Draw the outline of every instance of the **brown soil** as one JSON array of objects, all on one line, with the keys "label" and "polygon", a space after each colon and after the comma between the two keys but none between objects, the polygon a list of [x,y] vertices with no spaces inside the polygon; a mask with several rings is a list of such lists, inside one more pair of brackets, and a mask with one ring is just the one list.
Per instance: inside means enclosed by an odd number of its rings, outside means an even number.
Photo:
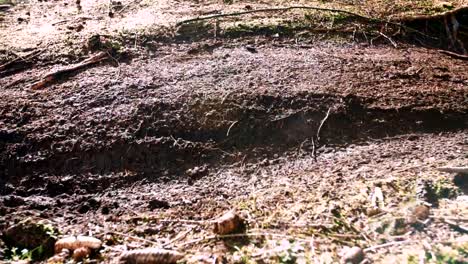
[{"label": "brown soil", "polygon": [[[129,49],[117,58],[81,70],[39,90],[29,89],[30,83],[56,68],[80,60],[86,54],[53,57],[47,52],[29,63],[21,63],[1,74],[0,91],[0,208],[1,228],[28,216],[47,219],[64,234],[91,234],[105,241],[108,246],[102,253],[103,261],[109,261],[123,250],[122,244],[130,248],[164,244],[190,228],[190,233],[165,246],[187,252],[187,260],[194,255],[224,255],[229,263],[238,261],[240,255],[254,262],[279,262],[284,251],[273,251],[285,237],[303,247],[294,258],[315,260],[327,258],[338,260],[339,251],[345,246],[369,247],[403,238],[378,234],[372,228],[372,223],[405,216],[415,198],[415,187],[420,179],[437,184],[444,183],[460,196],[466,193],[466,181],[452,181],[434,168],[447,165],[468,165],[468,64],[431,49],[398,42],[398,47],[331,40],[298,40],[287,37],[255,36],[242,38],[206,38],[196,41],[166,40],[148,40],[143,46],[126,44]],[[367,257],[370,261],[386,263],[392,257],[407,259],[412,253],[427,250],[423,240],[436,247],[438,243],[467,238],[462,233],[439,221],[437,217],[459,217],[468,211],[467,204],[454,195],[441,200],[430,210],[434,220],[402,237],[412,243],[369,251]],[[177,220],[209,220],[232,208],[238,209],[247,220],[249,232],[262,232],[260,237],[182,244],[211,234],[211,230],[201,222],[195,224]],[[385,196],[385,215],[368,216],[369,198],[375,187],[381,187]],[[323,229],[309,227],[318,223],[333,226]],[[349,224],[337,224],[337,209],[341,220]],[[320,123],[325,120],[323,126],[317,139]],[[16,42],[4,36],[9,45]],[[27,40],[27,33],[18,37]],[[5,52],[5,62],[11,59]]]}]

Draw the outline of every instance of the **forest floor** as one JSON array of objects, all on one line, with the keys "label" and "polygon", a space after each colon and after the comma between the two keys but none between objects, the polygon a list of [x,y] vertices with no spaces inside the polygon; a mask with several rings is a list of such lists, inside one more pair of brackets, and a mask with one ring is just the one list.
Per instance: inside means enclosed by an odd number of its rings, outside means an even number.
[{"label": "forest floor", "polygon": [[[84,262],[111,262],[127,250],[152,247],[176,250],[185,256],[180,262],[197,263],[334,263],[346,258],[353,263],[466,263],[468,259],[468,183],[465,175],[455,175],[439,171],[440,166],[468,166],[468,64],[465,57],[444,53],[441,48],[460,52],[467,41],[468,14],[461,12],[455,15],[461,25],[458,37],[450,48],[441,40],[447,36],[442,18],[427,18],[425,28],[413,21],[418,30],[408,33],[408,27],[376,21],[363,21],[345,13],[304,10],[258,13],[174,26],[178,21],[199,16],[271,7],[273,1],[236,1],[232,3],[215,1],[43,1],[0,1],[0,33],[0,231],[0,261],[47,259],[49,246],[31,230],[48,231],[46,240],[75,235],[89,235],[101,240],[104,246]],[[369,17],[395,21],[419,15],[432,15],[465,5],[463,1],[436,2],[432,1],[274,1],[275,6],[307,5],[342,9]],[[246,229],[233,235],[214,235],[212,222],[233,208],[245,221]],[[93,58],[97,53],[103,55],[94,63],[46,78],[47,74]],[[365,256],[350,256],[352,247],[360,247]]]}]

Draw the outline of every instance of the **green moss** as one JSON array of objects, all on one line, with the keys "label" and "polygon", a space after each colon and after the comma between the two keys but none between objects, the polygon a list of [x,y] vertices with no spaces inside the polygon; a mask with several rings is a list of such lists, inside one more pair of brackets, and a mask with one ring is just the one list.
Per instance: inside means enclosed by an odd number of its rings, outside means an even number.
[{"label": "green moss", "polygon": [[446,198],[451,199],[456,197],[459,193],[459,191],[455,185],[450,181],[446,179],[440,179],[434,183],[434,191],[437,197],[440,198]]},{"label": "green moss", "polygon": [[30,219],[27,219],[14,225],[7,229],[4,233],[4,239],[8,248],[9,248],[6,253],[6,257],[15,260],[37,260],[42,259],[53,254],[53,248],[59,231],[46,222],[40,221],[36,222]]}]

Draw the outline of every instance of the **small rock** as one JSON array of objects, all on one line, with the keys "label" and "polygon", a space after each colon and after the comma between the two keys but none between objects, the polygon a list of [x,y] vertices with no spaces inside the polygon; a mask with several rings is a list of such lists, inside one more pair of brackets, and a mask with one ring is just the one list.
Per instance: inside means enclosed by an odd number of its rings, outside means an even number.
[{"label": "small rock", "polygon": [[364,252],[361,248],[357,247],[353,247],[348,249],[344,252],[344,253],[341,260],[342,263],[358,264],[362,262],[363,261],[365,257],[365,253]]},{"label": "small rock", "polygon": [[148,208],[152,210],[161,208],[166,209],[170,208],[170,204],[166,201],[156,199],[152,199],[154,200],[149,201]]}]

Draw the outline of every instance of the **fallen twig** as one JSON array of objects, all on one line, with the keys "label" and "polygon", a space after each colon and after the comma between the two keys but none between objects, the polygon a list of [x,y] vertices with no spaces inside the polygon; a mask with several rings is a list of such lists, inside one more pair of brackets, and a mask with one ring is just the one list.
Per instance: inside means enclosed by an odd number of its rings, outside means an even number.
[{"label": "fallen twig", "polygon": [[107,58],[108,57],[108,53],[104,51],[103,51],[101,52],[100,52],[94,56],[83,61],[77,64],[70,66],[51,72],[47,74],[40,80],[36,82],[31,85],[31,89],[40,89],[44,87],[48,84],[52,82],[64,74],[72,72],[101,61]]},{"label": "fallen twig", "polygon": [[397,48],[398,47],[396,42],[392,39],[383,33],[379,31],[378,33],[389,41],[394,47],[395,48]]},{"label": "fallen twig", "polygon": [[443,219],[443,222],[447,224],[452,228],[457,231],[461,232],[462,233],[468,233],[468,228],[464,226],[460,225],[453,221],[448,219]]},{"label": "fallen twig", "polygon": [[430,216],[430,218],[440,220],[445,220],[460,221],[467,222],[468,220],[468,218],[455,217],[441,216]]},{"label": "fallen twig", "polygon": [[379,245],[374,246],[364,249],[364,252],[375,251],[375,250],[387,247],[401,245],[409,244],[417,242],[418,241],[405,240],[407,241],[395,241],[386,243]]},{"label": "fallen twig", "polygon": [[325,116],[321,121],[319,126],[317,130],[316,139],[317,137],[317,143],[320,143],[320,133],[322,128],[324,124],[328,118],[330,114],[331,110],[331,108],[329,108]]},{"label": "fallen twig", "polygon": [[436,169],[442,172],[455,173],[468,174],[468,167],[440,167]]},{"label": "fallen twig", "polygon": [[226,134],[227,138],[229,136],[230,132],[234,125],[238,123],[238,121],[236,121],[232,122],[232,123],[229,127]]}]

